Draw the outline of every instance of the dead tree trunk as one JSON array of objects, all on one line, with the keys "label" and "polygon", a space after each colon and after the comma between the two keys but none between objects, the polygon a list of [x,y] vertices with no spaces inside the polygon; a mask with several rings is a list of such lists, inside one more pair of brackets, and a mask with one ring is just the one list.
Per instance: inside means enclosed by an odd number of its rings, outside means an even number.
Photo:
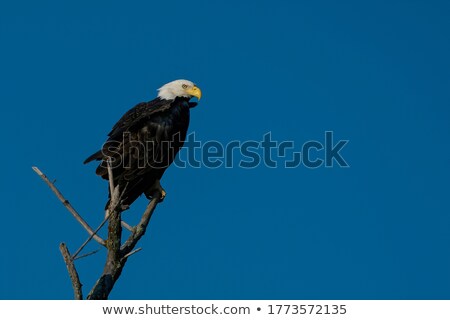
[{"label": "dead tree trunk", "polygon": [[[141,248],[135,249],[136,245],[145,233],[150,220],[161,196],[160,192],[155,192],[145,210],[139,222],[135,227],[131,227],[121,219],[123,208],[121,204],[122,198],[121,191],[118,186],[114,186],[112,176],[111,170],[109,170],[109,181],[111,200],[107,209],[105,219],[95,231],[81,216],[55,186],[54,182],[51,182],[44,173],[35,166],[33,169],[51,189],[62,203],[88,233],[89,237],[72,256],[64,242],[60,244],[60,250],[67,268],[74,292],[74,298],[79,300],[83,299],[82,286],[75,265],[75,260],[92,254],[96,252],[91,252],[80,256],[79,254],[89,241],[93,239],[106,248],[107,255],[103,271],[101,275],[89,293],[86,299],[96,300],[108,298],[116,282],[121,275],[124,267],[129,257],[135,253],[141,250]],[[108,225],[108,237],[106,241],[96,234],[106,222]],[[130,235],[124,243],[121,242],[122,234],[122,226],[130,231]]]}]

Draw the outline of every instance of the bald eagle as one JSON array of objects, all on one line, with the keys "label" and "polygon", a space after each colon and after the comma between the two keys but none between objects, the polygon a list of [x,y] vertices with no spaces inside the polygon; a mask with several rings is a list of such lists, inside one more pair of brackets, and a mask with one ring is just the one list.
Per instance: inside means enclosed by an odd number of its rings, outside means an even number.
[{"label": "bald eagle", "polygon": [[[145,194],[149,200],[157,190],[163,200],[166,194],[160,183],[162,176],[184,143],[189,124],[190,114],[190,109],[196,106],[196,102],[190,102],[191,97],[201,98],[201,91],[193,82],[186,80],[176,80],[162,86],[159,90],[157,98],[148,102],[141,102],[127,112],[121,118],[113,127],[101,149],[90,156],[84,162],[85,164],[94,160],[101,161],[95,173],[108,181],[108,161],[110,161],[114,185],[119,186],[119,190],[123,193],[122,204],[127,209],[140,195]],[[106,206],[110,205],[108,200]]]}]

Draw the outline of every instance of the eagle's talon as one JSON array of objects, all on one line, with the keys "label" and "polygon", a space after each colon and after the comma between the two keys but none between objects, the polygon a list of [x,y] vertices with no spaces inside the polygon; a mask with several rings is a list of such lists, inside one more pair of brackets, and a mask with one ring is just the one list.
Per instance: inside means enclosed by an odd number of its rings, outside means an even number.
[{"label": "eagle's talon", "polygon": [[166,192],[159,184],[159,188],[155,190],[155,193],[153,194],[159,194],[160,196],[159,201],[158,199],[158,203],[163,202],[164,199],[167,193]]},{"label": "eagle's talon", "polygon": [[148,200],[152,200],[155,194],[159,194],[160,196],[160,200],[159,198],[158,202],[162,202],[166,196],[167,194],[165,190],[162,187],[159,180],[157,180],[150,189],[146,192],[145,191],[145,195]]}]

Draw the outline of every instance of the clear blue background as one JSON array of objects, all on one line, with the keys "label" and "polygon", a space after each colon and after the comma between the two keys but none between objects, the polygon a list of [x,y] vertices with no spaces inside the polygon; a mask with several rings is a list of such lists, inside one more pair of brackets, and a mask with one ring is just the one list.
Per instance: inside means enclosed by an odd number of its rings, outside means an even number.
[{"label": "clear blue background", "polygon": [[[176,78],[193,79],[203,90],[204,98],[192,114],[191,130],[202,140],[259,140],[268,130],[276,140],[293,140],[297,147],[309,139],[323,140],[324,130],[334,130],[335,138],[351,140],[342,152],[351,168],[243,169],[169,168],[163,181],[169,197],[158,208],[140,245],[144,249],[130,259],[110,298],[122,299],[450,299],[450,206],[449,201],[450,129],[450,6],[447,1],[272,1],[104,1],[3,1],[0,7],[0,89],[2,146],[0,195],[2,216],[0,282],[0,299],[72,299],[72,289],[57,245],[64,240],[73,252],[87,237],[83,230],[30,168],[35,164],[56,181],[59,188],[94,227],[102,220],[108,185],[94,174],[94,166],[81,164],[85,157],[99,148],[114,122],[137,102],[154,99],[157,87]],[[86,295],[102,270],[105,252],[77,261]],[[143,198],[124,217],[132,224],[147,203]],[[99,247],[93,242],[88,249]]]}]

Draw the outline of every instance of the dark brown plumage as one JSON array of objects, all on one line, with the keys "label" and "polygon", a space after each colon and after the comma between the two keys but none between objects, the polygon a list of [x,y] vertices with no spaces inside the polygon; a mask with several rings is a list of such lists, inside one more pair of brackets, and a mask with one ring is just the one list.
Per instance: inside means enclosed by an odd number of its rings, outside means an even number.
[{"label": "dark brown plumage", "polygon": [[96,160],[101,161],[95,172],[104,179],[108,179],[107,159],[111,158],[114,185],[119,185],[121,192],[124,192],[122,205],[130,206],[143,192],[149,198],[154,189],[160,187],[159,182],[165,171],[174,159],[184,142],[189,124],[190,108],[195,107],[197,103],[189,102],[190,97],[178,97],[167,100],[159,97],[151,101],[140,103],[123,115],[110,132],[109,137],[101,149],[86,159],[84,163]]}]

